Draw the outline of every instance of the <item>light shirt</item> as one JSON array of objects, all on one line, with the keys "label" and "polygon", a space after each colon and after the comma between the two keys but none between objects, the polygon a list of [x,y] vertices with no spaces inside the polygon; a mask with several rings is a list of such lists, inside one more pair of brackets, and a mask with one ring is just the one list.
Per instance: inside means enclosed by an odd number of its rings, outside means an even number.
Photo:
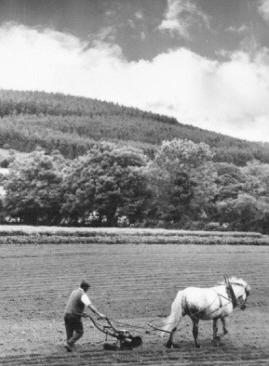
[{"label": "light shirt", "polygon": [[72,292],[65,308],[65,314],[73,314],[78,315],[83,313],[85,305],[86,306],[92,305],[91,304],[91,302],[89,298],[85,292],[82,288],[78,288]]},{"label": "light shirt", "polygon": [[88,296],[82,288],[81,291],[83,291],[83,296],[82,294],[81,300],[85,306],[87,306],[91,305],[91,302]]}]

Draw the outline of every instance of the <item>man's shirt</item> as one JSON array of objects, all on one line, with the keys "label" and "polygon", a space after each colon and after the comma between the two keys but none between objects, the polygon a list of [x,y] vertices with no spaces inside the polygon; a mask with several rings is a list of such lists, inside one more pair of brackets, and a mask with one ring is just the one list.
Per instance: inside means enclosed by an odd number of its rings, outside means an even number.
[{"label": "man's shirt", "polygon": [[89,298],[85,292],[82,288],[78,288],[72,292],[70,296],[64,312],[67,314],[82,315],[83,312],[85,307],[91,305],[91,302]]},{"label": "man's shirt", "polygon": [[79,289],[83,291],[83,293],[81,297],[81,301],[83,302],[85,306],[87,306],[91,305],[91,302],[88,296],[83,289]]}]

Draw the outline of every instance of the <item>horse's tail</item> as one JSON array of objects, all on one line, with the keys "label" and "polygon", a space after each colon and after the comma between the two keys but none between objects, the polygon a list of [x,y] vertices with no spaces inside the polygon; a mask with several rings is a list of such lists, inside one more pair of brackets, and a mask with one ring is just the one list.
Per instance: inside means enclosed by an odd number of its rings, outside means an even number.
[{"label": "horse's tail", "polygon": [[161,336],[165,336],[165,332],[170,332],[175,328],[176,328],[178,324],[184,315],[184,310],[182,305],[183,297],[183,291],[179,291],[175,299],[172,304],[171,308],[171,312],[169,316],[164,319],[162,329]]}]

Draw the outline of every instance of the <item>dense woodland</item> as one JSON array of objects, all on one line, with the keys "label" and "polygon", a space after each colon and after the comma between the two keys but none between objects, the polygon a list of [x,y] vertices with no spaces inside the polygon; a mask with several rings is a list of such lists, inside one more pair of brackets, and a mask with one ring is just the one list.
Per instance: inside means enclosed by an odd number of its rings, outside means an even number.
[{"label": "dense woodland", "polygon": [[106,140],[121,143],[127,143],[140,148],[148,155],[152,157],[156,147],[160,145],[162,141],[176,138],[189,140],[198,143],[203,142],[209,145],[214,155],[213,160],[227,162],[243,167],[247,162],[255,159],[265,163],[269,163],[269,144],[250,142],[211,132],[179,123],[176,119],[114,104],[80,97],[76,97],[59,94],[51,94],[39,92],[24,92],[0,90],[0,148],[6,145],[13,149],[26,152],[30,152],[38,146],[42,147],[46,152],[50,153],[57,148],[66,158],[72,159],[86,153],[95,141]]},{"label": "dense woodland", "polygon": [[[267,144],[252,143],[206,131],[178,123],[175,119],[109,103],[58,94],[31,92],[0,91],[0,146],[8,153],[0,159],[0,166],[9,168],[10,174],[0,178],[6,192],[0,202],[1,222],[42,225],[162,227],[207,230],[231,230],[269,232],[269,148]],[[19,158],[13,150],[29,153]]]}]

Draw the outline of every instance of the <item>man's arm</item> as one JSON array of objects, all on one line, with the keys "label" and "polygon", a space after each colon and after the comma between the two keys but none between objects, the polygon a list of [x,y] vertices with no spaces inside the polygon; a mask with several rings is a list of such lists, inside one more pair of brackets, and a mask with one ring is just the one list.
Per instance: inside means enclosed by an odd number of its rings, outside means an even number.
[{"label": "man's arm", "polygon": [[81,298],[81,300],[84,304],[86,306],[97,315],[101,318],[103,319],[107,317],[106,316],[98,311],[96,308],[91,302],[88,296],[84,293]]},{"label": "man's arm", "polygon": [[93,304],[89,304],[88,307],[88,308],[101,318],[103,319],[107,317],[103,314],[99,312]]}]

